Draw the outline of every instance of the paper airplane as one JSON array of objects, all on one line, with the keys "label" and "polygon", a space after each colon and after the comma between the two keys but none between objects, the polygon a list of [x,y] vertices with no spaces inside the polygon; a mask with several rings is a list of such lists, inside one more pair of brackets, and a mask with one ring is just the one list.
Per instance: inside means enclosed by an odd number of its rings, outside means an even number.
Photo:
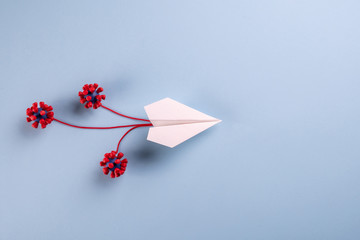
[{"label": "paper airplane", "polygon": [[173,148],[183,142],[205,130],[222,121],[220,120],[205,114],[169,98],[166,98],[144,107],[149,119],[153,125],[149,130],[147,140]]}]

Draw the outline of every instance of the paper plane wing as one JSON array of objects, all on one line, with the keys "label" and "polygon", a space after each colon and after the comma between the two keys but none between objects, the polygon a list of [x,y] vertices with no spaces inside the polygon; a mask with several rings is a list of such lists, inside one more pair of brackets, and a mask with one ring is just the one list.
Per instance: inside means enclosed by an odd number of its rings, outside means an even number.
[{"label": "paper plane wing", "polygon": [[172,148],[216,124],[222,121],[198,111],[167,97],[166,98],[144,107],[149,119],[153,125],[149,130],[147,140],[155,142]]}]

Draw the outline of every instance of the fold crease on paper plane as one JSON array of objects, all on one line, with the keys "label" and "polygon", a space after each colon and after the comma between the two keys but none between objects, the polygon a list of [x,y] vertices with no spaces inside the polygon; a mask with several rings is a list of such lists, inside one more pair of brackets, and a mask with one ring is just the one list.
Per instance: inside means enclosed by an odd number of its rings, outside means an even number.
[{"label": "fold crease on paper plane", "polygon": [[173,148],[183,142],[209,128],[222,121],[189,107],[170,98],[166,98],[144,107],[149,119],[153,125],[149,130],[147,140]]}]

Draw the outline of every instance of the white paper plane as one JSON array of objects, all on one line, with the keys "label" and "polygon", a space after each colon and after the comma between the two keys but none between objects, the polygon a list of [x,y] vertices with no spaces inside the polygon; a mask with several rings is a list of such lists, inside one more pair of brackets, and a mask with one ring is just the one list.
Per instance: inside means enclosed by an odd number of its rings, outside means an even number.
[{"label": "white paper plane", "polygon": [[144,107],[149,119],[153,125],[149,130],[147,140],[173,148],[183,142],[205,130],[222,121],[198,111],[167,97],[166,98]]}]

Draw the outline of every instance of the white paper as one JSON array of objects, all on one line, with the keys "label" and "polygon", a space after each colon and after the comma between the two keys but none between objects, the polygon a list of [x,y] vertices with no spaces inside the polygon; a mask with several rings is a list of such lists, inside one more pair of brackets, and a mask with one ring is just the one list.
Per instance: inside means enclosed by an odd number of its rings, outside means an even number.
[{"label": "white paper", "polygon": [[212,117],[169,98],[166,98],[144,107],[149,119],[153,125],[149,130],[147,140],[155,142],[172,148],[216,124],[222,121],[213,117]]}]

